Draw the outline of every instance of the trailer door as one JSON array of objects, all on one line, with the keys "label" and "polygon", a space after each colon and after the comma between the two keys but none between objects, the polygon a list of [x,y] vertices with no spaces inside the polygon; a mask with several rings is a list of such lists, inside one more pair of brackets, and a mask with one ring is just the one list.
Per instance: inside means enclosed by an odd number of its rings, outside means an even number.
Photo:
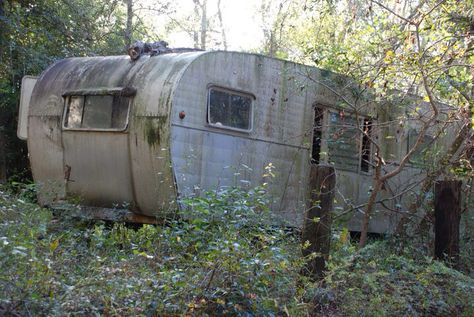
[{"label": "trailer door", "polygon": [[132,95],[121,88],[117,88],[104,91],[75,91],[65,94],[65,107],[63,119],[64,168],[67,194],[69,198],[77,198],[81,204],[105,207],[128,208],[134,201],[130,162],[128,135],[128,120]]}]

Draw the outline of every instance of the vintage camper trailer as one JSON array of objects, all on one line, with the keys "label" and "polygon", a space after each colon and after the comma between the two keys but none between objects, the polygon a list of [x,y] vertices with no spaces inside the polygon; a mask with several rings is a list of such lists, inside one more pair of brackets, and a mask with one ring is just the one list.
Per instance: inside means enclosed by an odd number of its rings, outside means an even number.
[{"label": "vintage camper trailer", "polygon": [[[191,52],[161,54],[156,56],[143,55],[135,61],[126,56],[71,58],[58,61],[44,71],[39,78],[24,78],[19,136],[27,140],[33,177],[39,188],[39,201],[46,205],[71,197],[80,199],[81,204],[95,208],[128,209],[139,215],[154,217],[177,209],[177,197],[226,186],[255,186],[261,184],[265,167],[271,164],[275,170],[275,178],[270,182],[269,193],[272,199],[272,209],[297,227],[302,224],[307,196],[307,182],[311,164],[332,163],[337,171],[337,205],[341,208],[366,201],[371,181],[371,146],[355,126],[370,127],[370,123],[381,118],[371,103],[363,103],[356,116],[344,108],[342,98],[354,102],[360,95],[350,93],[352,87],[344,77],[316,68],[253,54],[230,52]],[[386,232],[392,230],[397,214],[384,212],[374,215],[369,229],[374,232]],[[384,147],[398,157],[408,140]],[[358,231],[357,218],[353,219],[353,229]]]}]

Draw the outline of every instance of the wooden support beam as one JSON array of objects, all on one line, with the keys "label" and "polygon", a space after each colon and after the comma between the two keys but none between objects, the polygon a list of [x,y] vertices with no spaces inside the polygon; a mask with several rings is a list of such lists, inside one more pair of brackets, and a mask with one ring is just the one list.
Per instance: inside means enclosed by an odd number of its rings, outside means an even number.
[{"label": "wooden support beam", "polygon": [[440,259],[455,267],[457,267],[459,263],[459,233],[461,206],[461,191],[462,181],[438,181],[435,185],[435,258]]},{"label": "wooden support beam", "polygon": [[114,222],[140,223],[143,224],[162,224],[164,221],[158,218],[139,214],[137,214],[127,209],[121,209],[109,208],[86,206],[77,206],[64,203],[50,207],[57,212],[67,212],[69,216],[90,220],[102,220]]},{"label": "wooden support beam", "polygon": [[302,241],[303,245],[310,243],[308,247],[303,247],[303,255],[307,257],[316,252],[316,258],[309,257],[304,273],[316,280],[323,278],[327,260],[329,255],[331,235],[331,212],[333,207],[336,179],[334,167],[330,166],[313,165],[310,172],[309,189],[309,200],[307,207],[302,235]]}]

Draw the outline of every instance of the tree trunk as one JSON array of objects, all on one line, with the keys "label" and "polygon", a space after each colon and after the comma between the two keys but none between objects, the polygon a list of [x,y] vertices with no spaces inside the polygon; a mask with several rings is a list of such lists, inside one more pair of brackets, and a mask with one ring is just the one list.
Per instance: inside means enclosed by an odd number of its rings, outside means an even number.
[{"label": "tree trunk", "polygon": [[219,23],[220,25],[224,50],[227,50],[227,42],[225,30],[223,22],[222,12],[221,7],[221,0],[218,0],[217,5]]},{"label": "tree trunk", "polygon": [[368,200],[363,219],[360,238],[359,242],[359,246],[360,248],[364,247],[367,241],[367,240],[370,218],[375,208],[376,202],[376,201],[378,194],[382,188],[383,181],[379,179],[375,179],[373,188]]},{"label": "tree trunk", "polygon": [[435,188],[435,257],[445,261],[457,268],[459,261],[459,232],[461,205],[461,181],[441,181],[436,183]]},{"label": "tree trunk", "polygon": [[207,35],[207,0],[203,0],[203,2],[201,8],[201,49],[205,50],[206,49]]},{"label": "tree trunk", "polygon": [[126,0],[127,10],[127,17],[125,35],[125,44],[127,49],[131,46],[132,42],[133,32],[133,0]]},{"label": "tree trunk", "polygon": [[334,167],[313,165],[311,168],[309,185],[310,193],[310,199],[305,217],[302,238],[303,245],[310,243],[309,247],[304,247],[302,252],[305,257],[310,255],[316,252],[316,257],[310,259],[306,264],[306,273],[315,280],[322,279],[326,266],[326,262],[329,255],[331,235],[331,212],[333,208],[334,192],[336,180]]},{"label": "tree trunk", "polygon": [[[201,6],[199,0],[193,0],[194,4],[194,23],[196,23],[197,24],[201,15],[200,12],[200,8]],[[193,29],[193,34],[194,48],[196,49],[200,48],[199,33],[197,30],[197,26],[196,25],[194,31]]]}]

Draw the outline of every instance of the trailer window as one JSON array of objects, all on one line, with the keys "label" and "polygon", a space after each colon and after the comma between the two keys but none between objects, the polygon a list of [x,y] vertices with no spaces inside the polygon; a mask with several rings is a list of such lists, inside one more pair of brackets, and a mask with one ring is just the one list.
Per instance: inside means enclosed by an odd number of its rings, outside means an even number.
[{"label": "trailer window", "polygon": [[371,120],[367,119],[364,119],[362,130],[363,129],[362,145],[361,162],[360,168],[361,166],[361,171],[365,172],[369,172],[370,163],[371,157],[371,140],[370,140],[372,132],[372,124]]},{"label": "trailer window", "polygon": [[69,96],[66,100],[66,105],[63,128],[73,129],[96,130],[124,130],[127,126],[130,98],[117,95],[84,95],[80,96]]},{"label": "trailer window", "polygon": [[358,129],[358,124],[356,118],[350,114],[345,113],[344,111],[336,112],[331,111],[329,114],[329,118],[328,137],[327,141],[328,147],[328,155],[329,162],[333,164],[338,169],[355,172],[358,172],[360,161],[360,135]]},{"label": "trailer window", "polygon": [[244,131],[251,131],[252,111],[252,102],[253,96],[248,94],[232,91],[220,88],[213,87],[209,89],[208,102],[208,123],[213,126],[228,128]]},{"label": "trailer window", "polygon": [[319,164],[320,162],[321,143],[322,139],[323,114],[323,109],[315,106],[314,111],[313,134],[312,151],[311,160],[311,164]]},{"label": "trailer window", "polygon": [[65,125],[71,128],[80,128],[81,126],[83,110],[83,97],[81,96],[72,96],[69,101],[68,114],[66,120]]}]

